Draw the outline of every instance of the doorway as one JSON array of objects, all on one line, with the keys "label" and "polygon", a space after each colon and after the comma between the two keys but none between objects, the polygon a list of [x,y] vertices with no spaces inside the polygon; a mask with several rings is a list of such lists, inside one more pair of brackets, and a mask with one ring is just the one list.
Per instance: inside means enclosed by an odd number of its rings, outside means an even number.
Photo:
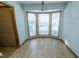
[{"label": "doorway", "polygon": [[59,26],[60,24],[61,12],[59,11],[56,12],[27,12],[27,14],[28,22],[27,20],[28,24],[29,36],[30,37],[58,37],[59,35]]}]

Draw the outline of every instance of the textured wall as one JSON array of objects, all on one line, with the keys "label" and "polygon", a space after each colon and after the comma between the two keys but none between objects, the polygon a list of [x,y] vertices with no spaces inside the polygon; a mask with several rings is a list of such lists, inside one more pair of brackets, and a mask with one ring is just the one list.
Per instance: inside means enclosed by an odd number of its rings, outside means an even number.
[{"label": "textured wall", "polygon": [[75,54],[79,57],[79,2],[69,2],[66,7],[64,11],[64,18],[63,23],[62,26],[63,24],[62,37],[64,42],[73,50]]}]

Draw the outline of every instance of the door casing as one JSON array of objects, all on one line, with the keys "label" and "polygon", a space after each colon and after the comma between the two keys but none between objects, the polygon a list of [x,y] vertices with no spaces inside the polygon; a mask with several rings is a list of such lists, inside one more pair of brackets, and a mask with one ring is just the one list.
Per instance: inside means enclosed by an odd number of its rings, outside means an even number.
[{"label": "door casing", "polygon": [[6,2],[4,3],[5,2],[0,2],[0,3],[4,5],[5,6],[0,6],[0,8],[10,8],[11,16],[12,16],[12,20],[13,28],[15,36],[16,46],[19,47],[20,46],[19,37],[18,35],[16,23],[15,16],[14,6]]}]

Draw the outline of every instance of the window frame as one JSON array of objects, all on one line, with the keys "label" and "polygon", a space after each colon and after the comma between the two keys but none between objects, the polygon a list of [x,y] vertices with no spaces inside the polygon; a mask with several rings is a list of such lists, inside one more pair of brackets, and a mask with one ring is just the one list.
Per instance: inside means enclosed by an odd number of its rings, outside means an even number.
[{"label": "window frame", "polygon": [[[38,37],[36,38],[41,37],[50,37],[55,38],[59,38],[60,29],[61,17],[61,12],[63,11],[59,11],[49,12],[38,12],[26,11],[26,13],[27,22],[28,34],[29,38],[34,38]],[[39,24],[38,19],[38,14],[49,14],[49,34],[47,35],[39,35],[39,26],[38,22]],[[28,13],[35,13],[36,21],[36,35],[34,36],[30,36],[29,32],[30,34],[29,30],[28,17]],[[56,13],[59,12],[60,14],[59,26],[58,31],[58,36],[54,36],[51,34],[52,30],[52,13]]]}]

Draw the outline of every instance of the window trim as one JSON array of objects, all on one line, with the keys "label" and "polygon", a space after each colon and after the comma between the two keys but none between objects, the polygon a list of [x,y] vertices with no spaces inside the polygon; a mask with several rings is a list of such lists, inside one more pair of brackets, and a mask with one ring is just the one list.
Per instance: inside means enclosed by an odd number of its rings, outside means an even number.
[{"label": "window trim", "polygon": [[[57,38],[58,40],[59,36],[60,30],[61,16],[61,12],[63,11],[59,11],[49,12],[38,12],[26,11],[27,21],[28,32],[29,38],[44,37],[48,37]],[[49,34],[47,35],[39,35],[39,31],[38,20],[38,14],[46,14],[44,13],[49,14]],[[28,19],[28,13],[35,13],[36,19],[36,35],[34,36],[30,36],[29,34],[29,30]],[[51,26],[52,22],[52,13],[56,13],[59,12],[60,14],[59,26],[58,31],[58,36],[54,36],[51,34],[52,28],[52,24]]]}]

